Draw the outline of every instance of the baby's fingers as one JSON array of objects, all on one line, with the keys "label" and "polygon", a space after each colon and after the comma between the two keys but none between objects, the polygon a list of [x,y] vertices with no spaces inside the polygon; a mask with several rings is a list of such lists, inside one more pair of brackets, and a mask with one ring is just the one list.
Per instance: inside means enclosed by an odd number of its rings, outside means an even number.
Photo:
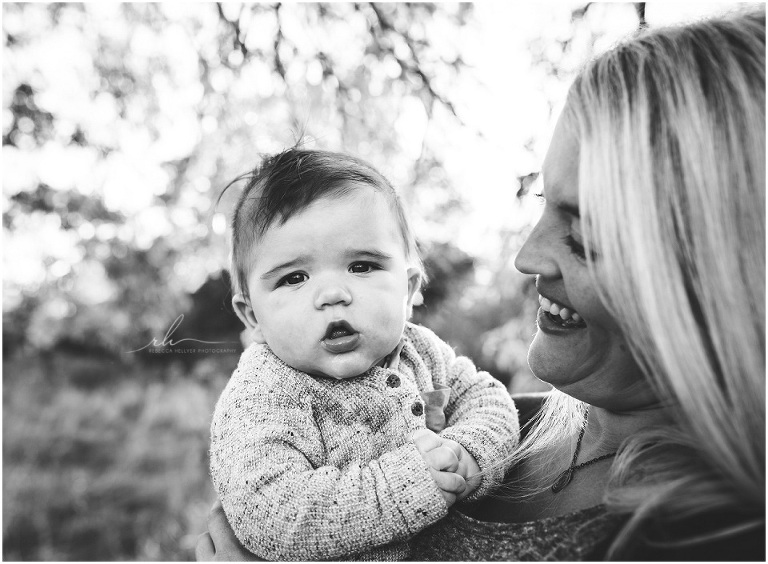
[{"label": "baby's fingers", "polygon": [[450,472],[443,472],[430,469],[430,472],[438,488],[447,493],[457,495],[463,492],[466,488],[466,483],[464,479],[457,474]]},{"label": "baby's fingers", "polygon": [[422,455],[440,446],[442,442],[441,438],[433,432],[427,429],[419,429],[412,434],[411,439],[419,451]]},{"label": "baby's fingers", "polygon": [[440,437],[442,441],[441,446],[448,448],[456,454],[457,459],[461,460],[464,448],[457,442],[453,440]]},{"label": "baby's fingers", "polygon": [[427,464],[434,469],[441,471],[455,472],[459,467],[459,461],[456,455],[451,449],[442,446],[421,454],[427,463]]}]

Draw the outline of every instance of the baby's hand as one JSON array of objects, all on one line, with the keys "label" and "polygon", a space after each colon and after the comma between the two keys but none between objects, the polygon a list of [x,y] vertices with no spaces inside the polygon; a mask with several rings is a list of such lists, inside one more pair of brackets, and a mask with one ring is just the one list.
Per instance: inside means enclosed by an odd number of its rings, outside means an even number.
[{"label": "baby's hand", "polygon": [[434,480],[449,507],[455,503],[458,495],[462,494],[466,488],[465,478],[457,473],[460,462],[459,457],[460,453],[453,445],[459,445],[451,440],[452,445],[447,445],[443,439],[433,432],[427,429],[421,429],[412,434],[412,440],[427,464]]},{"label": "baby's hand", "polygon": [[455,453],[458,459],[458,466],[455,472],[464,478],[466,482],[466,488],[457,497],[458,502],[469,496],[481,484],[480,468],[473,456],[460,444],[456,441],[438,436],[438,440],[442,441],[442,446],[448,448]]}]

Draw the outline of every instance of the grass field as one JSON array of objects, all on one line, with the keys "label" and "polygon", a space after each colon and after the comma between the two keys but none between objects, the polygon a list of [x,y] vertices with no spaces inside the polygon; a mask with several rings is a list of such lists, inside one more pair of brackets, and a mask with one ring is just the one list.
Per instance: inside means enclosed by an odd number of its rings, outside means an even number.
[{"label": "grass field", "polygon": [[197,535],[205,529],[205,520],[214,496],[207,472],[207,452],[211,411],[237,360],[237,355],[222,355],[200,361],[188,370],[177,364],[139,368],[111,360],[60,353],[45,357],[19,355],[4,361],[3,412],[3,556],[5,560],[192,560]]}]

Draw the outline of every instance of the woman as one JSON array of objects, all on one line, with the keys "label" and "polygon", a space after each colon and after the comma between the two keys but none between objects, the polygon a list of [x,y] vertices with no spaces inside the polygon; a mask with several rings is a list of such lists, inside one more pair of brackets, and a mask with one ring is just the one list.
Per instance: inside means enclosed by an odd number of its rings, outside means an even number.
[{"label": "woman", "polygon": [[[414,559],[455,560],[526,559],[681,559],[764,560],[765,539],[765,219],[765,11],[755,12],[645,33],[592,61],[574,82],[543,167],[545,211],[517,257],[517,268],[535,276],[541,304],[528,361],[535,375],[555,387],[542,406],[520,398],[521,413],[537,412],[514,460],[515,467],[497,496],[463,507],[419,536]],[[238,553],[224,522],[214,511],[210,533],[199,542],[198,557],[234,558]]]}]

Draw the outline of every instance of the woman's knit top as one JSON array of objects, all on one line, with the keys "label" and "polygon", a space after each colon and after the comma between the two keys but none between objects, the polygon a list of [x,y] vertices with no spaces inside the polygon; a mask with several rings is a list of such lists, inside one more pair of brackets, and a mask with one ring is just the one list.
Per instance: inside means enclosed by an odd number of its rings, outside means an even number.
[{"label": "woman's knit top", "polygon": [[452,388],[445,411],[447,426],[439,435],[457,441],[474,457],[483,473],[482,482],[472,498],[480,497],[501,481],[505,469],[499,465],[519,442],[518,414],[504,386],[484,372],[478,372],[469,359],[455,356],[453,350],[428,329],[407,324],[398,359],[386,368],[375,367],[359,377],[343,380],[311,376],[287,366],[264,345],[251,345],[242,355],[239,365],[217,403],[212,424],[210,460],[212,478],[232,529],[245,548],[268,560],[372,559],[391,560],[408,557],[407,539],[447,514],[446,505],[422,457],[410,439],[412,432],[425,427],[423,395],[442,385]]},{"label": "woman's knit top", "polygon": [[621,519],[606,512],[602,505],[562,515],[528,522],[514,523],[489,522],[477,520],[453,509],[446,518],[422,532],[413,541],[412,560],[419,561],[577,561],[594,558],[592,554],[596,548],[615,535],[622,523]]}]

